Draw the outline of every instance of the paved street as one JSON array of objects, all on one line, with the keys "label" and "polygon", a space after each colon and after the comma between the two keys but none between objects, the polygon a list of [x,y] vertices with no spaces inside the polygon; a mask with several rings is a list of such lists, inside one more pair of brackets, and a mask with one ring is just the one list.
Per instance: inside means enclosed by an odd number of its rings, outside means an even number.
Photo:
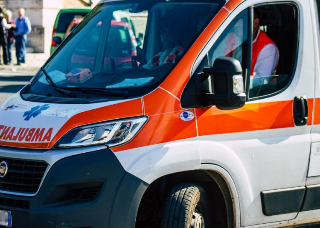
[{"label": "paved street", "polygon": [[5,72],[0,72],[0,107],[4,101],[12,95],[21,89],[24,85],[28,83],[34,74],[29,72],[21,73],[22,72],[16,73]]}]

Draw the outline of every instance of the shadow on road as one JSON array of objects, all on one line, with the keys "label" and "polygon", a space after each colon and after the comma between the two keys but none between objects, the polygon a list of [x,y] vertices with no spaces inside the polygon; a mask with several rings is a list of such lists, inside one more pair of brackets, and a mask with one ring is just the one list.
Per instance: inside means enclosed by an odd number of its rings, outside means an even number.
[{"label": "shadow on road", "polygon": [[315,224],[314,225],[310,225],[300,226],[296,228],[320,228],[320,224]]},{"label": "shadow on road", "polygon": [[0,75],[0,81],[30,81],[33,76],[18,76],[2,77]]},{"label": "shadow on road", "polygon": [[24,87],[24,85],[9,85],[5,86],[0,86],[0,93],[15,93],[19,91],[20,89]]}]

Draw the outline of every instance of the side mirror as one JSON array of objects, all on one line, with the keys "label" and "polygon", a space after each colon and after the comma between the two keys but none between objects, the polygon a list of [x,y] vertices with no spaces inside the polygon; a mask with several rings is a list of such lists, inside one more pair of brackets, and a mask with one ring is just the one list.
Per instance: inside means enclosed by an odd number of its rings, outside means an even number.
[{"label": "side mirror", "polygon": [[60,37],[56,36],[52,38],[52,44],[56,44],[51,46],[58,46],[62,43],[62,39]]},{"label": "side mirror", "polygon": [[[241,65],[239,61],[233,58],[227,57],[218,57],[214,63],[213,68],[204,68],[202,74],[201,72],[201,77],[211,79],[209,84],[209,92],[204,95],[205,103],[209,105],[216,105],[217,109],[226,110],[236,109],[244,106],[246,99],[246,95],[244,92],[244,81],[242,75],[242,69]],[[211,86],[211,92],[210,90]]]},{"label": "side mirror", "polygon": [[[227,57],[220,57],[216,59],[212,68],[204,67],[201,73],[195,73],[188,82],[182,94],[181,101],[181,106],[186,109],[193,108],[209,107],[214,105],[221,110],[229,110],[239,108],[245,104],[246,98],[244,91],[244,87],[241,64],[238,60]],[[208,65],[208,58],[204,58],[200,65]]]}]

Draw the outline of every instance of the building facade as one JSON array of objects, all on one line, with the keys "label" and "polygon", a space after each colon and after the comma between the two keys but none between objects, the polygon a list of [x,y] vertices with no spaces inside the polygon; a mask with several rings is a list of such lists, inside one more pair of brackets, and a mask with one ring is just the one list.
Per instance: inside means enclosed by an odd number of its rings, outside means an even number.
[{"label": "building facade", "polygon": [[49,54],[52,36],[52,31],[54,23],[56,16],[60,9],[66,8],[79,7],[89,6],[93,3],[98,1],[84,0],[0,0],[0,5],[4,5],[6,9],[10,9],[13,13],[13,20],[15,20],[18,16],[17,12],[19,8],[24,8],[26,11],[26,16],[30,19],[32,26],[32,30],[28,37],[27,43],[28,51],[32,51],[32,52]]}]

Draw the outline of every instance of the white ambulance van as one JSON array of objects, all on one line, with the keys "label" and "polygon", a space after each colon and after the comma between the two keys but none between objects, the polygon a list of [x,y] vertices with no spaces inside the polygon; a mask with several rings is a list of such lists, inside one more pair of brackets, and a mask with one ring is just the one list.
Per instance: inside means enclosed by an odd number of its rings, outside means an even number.
[{"label": "white ambulance van", "polygon": [[[33,228],[176,228],[288,227],[320,222],[320,65],[319,0],[105,0],[100,2],[68,37],[26,86],[2,105],[0,112],[0,227]],[[115,22],[112,15],[119,12],[129,13],[138,36],[133,38],[127,21]],[[268,44],[273,47],[273,54],[261,54]],[[261,74],[258,64],[272,73]],[[264,34],[265,44],[261,46],[259,35]],[[274,63],[270,71],[270,57]]]}]

